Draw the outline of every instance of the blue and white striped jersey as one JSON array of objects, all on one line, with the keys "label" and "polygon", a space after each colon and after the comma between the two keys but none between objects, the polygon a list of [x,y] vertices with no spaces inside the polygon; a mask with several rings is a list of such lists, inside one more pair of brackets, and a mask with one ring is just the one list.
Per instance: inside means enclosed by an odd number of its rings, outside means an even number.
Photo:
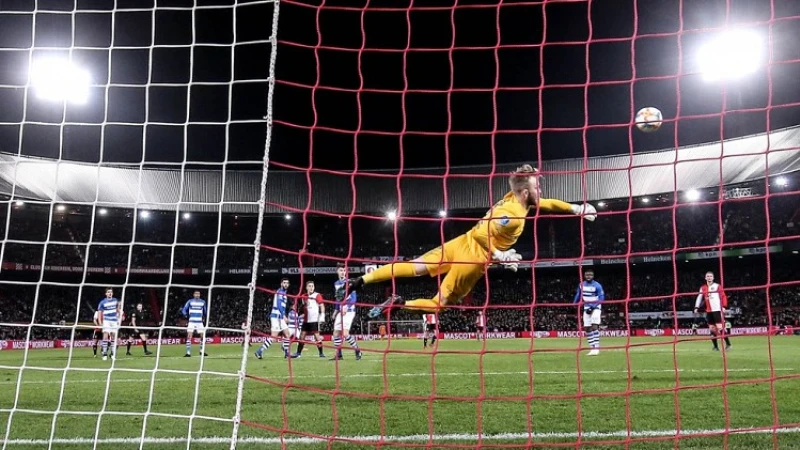
[{"label": "blue and white striped jersey", "polygon": [[115,322],[119,320],[118,314],[119,300],[115,298],[104,298],[101,299],[97,309],[97,311],[101,313],[103,317],[103,322]]},{"label": "blue and white striped jersey", "polygon": [[302,316],[299,316],[296,311],[292,309],[288,311],[287,325],[291,328],[299,328],[302,326],[303,320]]},{"label": "blue and white striped jersey", "polygon": [[[346,297],[340,301],[337,301],[335,305],[335,311],[341,311],[342,313],[353,312],[356,310],[357,295],[355,291],[353,291]],[[334,291],[342,289],[347,285],[347,280],[337,280],[334,284]]]},{"label": "blue and white striped jersey", "polygon": [[204,318],[206,314],[206,302],[204,299],[200,299],[190,298],[184,306],[182,310],[182,314],[189,319],[189,323],[203,323]]},{"label": "blue and white striped jersey", "polygon": [[273,298],[272,304],[272,308],[270,314],[270,318],[281,319],[285,318],[286,316],[287,299],[286,290],[280,287],[276,292]]},{"label": "blue and white striped jersey", "polygon": [[605,298],[604,290],[601,284],[594,280],[590,281],[591,282],[584,281],[580,284],[578,289],[574,298],[574,303],[578,303],[582,300],[584,303],[584,309],[601,309],[601,303]]}]

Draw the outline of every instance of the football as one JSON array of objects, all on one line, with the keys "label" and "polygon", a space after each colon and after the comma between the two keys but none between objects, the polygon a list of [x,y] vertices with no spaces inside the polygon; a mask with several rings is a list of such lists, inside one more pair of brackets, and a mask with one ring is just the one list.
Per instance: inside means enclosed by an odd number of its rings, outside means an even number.
[{"label": "football", "polygon": [[644,132],[652,132],[658,130],[662,124],[663,117],[661,111],[654,107],[644,107],[637,112],[635,118],[635,124],[638,129]]}]

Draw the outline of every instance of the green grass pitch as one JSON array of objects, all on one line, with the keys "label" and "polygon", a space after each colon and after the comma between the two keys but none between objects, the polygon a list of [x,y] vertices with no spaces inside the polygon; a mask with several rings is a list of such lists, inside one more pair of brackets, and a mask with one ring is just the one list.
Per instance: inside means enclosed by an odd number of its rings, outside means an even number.
[{"label": "green grass pitch", "polygon": [[[673,343],[672,338],[633,338],[629,349],[606,349],[597,357],[586,357],[576,339],[494,340],[485,343],[474,341],[440,341],[437,351],[423,354],[401,353],[421,350],[420,340],[399,340],[361,343],[368,351],[362,361],[355,361],[349,348],[340,363],[318,358],[314,346],[307,347],[302,359],[285,362],[278,347],[272,347],[261,361],[248,354],[247,374],[267,380],[246,379],[244,386],[238,448],[372,449],[384,435],[380,448],[453,445],[515,448],[580,442],[580,448],[670,449],[675,448],[800,449],[800,361],[797,337],[761,337],[733,337],[733,349],[725,354],[712,352],[709,340]],[[0,433],[6,449],[184,449],[190,437],[192,449],[228,449],[233,428],[242,348],[237,345],[209,346],[201,376],[197,345],[192,358],[182,358],[183,346],[161,346],[159,358],[142,356],[141,346],[133,349],[134,357],[121,357],[113,364],[91,357],[91,349],[75,349],[69,361],[69,350],[30,350],[22,376],[16,409],[12,414],[24,352],[0,351]],[[361,441],[328,442],[310,439],[311,434]],[[625,346],[625,338],[602,338],[603,346]],[[778,424],[778,433],[768,430]]]}]

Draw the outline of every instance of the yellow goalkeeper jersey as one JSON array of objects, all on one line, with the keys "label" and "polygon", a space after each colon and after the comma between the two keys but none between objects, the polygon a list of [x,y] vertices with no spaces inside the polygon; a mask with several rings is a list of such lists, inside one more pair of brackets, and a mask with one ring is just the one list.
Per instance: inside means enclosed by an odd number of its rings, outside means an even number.
[{"label": "yellow goalkeeper jersey", "polygon": [[526,217],[528,213],[528,208],[520,203],[512,192],[509,192],[487,212],[485,216],[470,230],[466,234],[469,245],[473,250],[491,253],[496,249],[503,251],[510,249],[517,241],[523,231]]}]

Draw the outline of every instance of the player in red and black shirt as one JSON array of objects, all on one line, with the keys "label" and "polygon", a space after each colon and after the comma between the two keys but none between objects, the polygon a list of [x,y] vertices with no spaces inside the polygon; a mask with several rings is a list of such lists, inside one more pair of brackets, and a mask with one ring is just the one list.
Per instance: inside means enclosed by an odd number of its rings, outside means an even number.
[{"label": "player in red and black shirt", "polygon": [[[727,308],[728,301],[721,285],[714,282],[714,273],[709,271],[705,276],[706,283],[701,286],[700,291],[695,304],[694,313],[698,314],[700,308],[704,305],[706,314],[706,320],[710,331],[713,337],[712,342],[714,351],[719,351],[717,335],[725,335],[724,316],[725,308]],[[731,348],[729,337],[725,336],[726,350]]]},{"label": "player in red and black shirt", "polygon": [[149,326],[153,323],[149,314],[143,307],[142,303],[138,302],[135,309],[130,316],[130,325],[133,329],[127,341],[127,350],[126,355],[131,355],[131,347],[135,340],[136,335],[141,339],[144,351],[144,355],[148,356],[152,354],[147,348],[147,341],[148,335],[147,330],[139,329],[136,327],[143,326]]}]

